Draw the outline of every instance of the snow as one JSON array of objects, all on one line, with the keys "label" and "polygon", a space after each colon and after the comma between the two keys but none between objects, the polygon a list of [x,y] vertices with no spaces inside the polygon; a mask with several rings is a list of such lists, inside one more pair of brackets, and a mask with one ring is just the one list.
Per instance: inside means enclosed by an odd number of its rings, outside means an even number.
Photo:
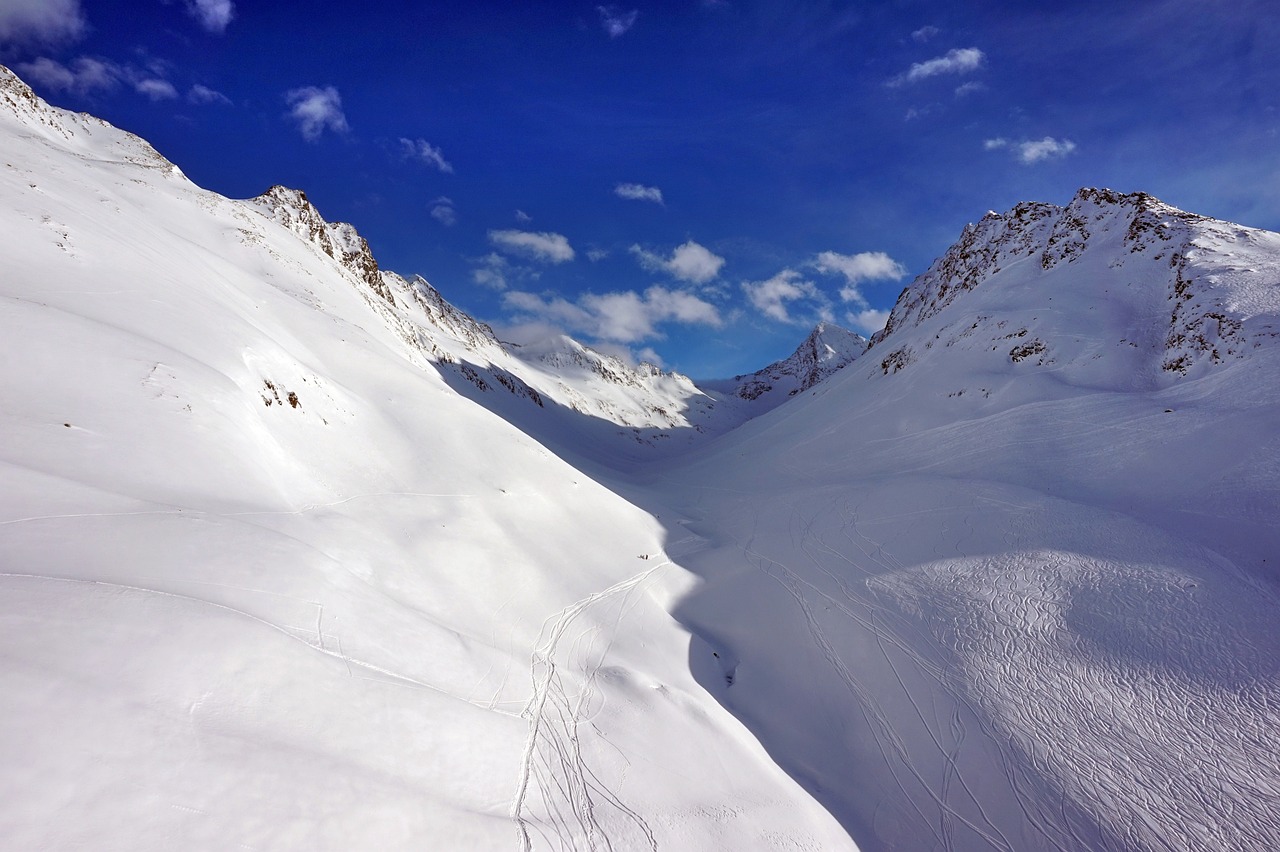
[{"label": "snow", "polygon": [[0,88],[31,109],[0,111],[4,143],[0,392],[0,525],[3,760],[0,833],[13,848],[423,848],[495,848],[561,837],[611,837],[618,847],[760,846],[774,832],[810,849],[850,846],[844,832],[691,676],[685,655],[691,638],[663,603],[694,581],[665,555],[662,524],[449,386],[446,363],[406,317],[416,303],[388,277],[395,306],[373,288],[356,239],[331,255],[251,202],[230,201],[196,188],[139,141],[99,123],[34,103],[11,77]]},{"label": "snow", "polygon": [[[425,280],[381,270],[353,226],[329,222],[295,189],[237,202],[197,188],[141,139],[47,105],[0,69],[0,254],[0,590],[0,834],[12,848],[1017,849],[1266,849],[1280,847],[1280,640],[1276,639],[1280,498],[1280,236],[1183,213],[1148,196],[1084,189],[1065,207],[1032,202],[982,219],[905,292],[871,347],[848,331],[822,326],[790,357],[751,376],[711,383],[624,363],[564,337],[517,348],[453,307]],[[771,386],[752,400],[738,392],[753,381]]]}]

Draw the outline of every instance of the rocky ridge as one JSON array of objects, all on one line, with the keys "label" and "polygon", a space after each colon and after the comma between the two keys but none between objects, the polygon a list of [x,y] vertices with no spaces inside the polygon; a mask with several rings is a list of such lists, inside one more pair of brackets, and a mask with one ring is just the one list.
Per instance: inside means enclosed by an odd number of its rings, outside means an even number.
[{"label": "rocky ridge", "polygon": [[[874,335],[869,346],[882,354],[878,360],[880,374],[894,374],[922,356],[933,341],[910,342],[924,327],[935,328],[934,339],[953,345],[965,337],[984,345],[1009,341],[1008,357],[1012,362],[1062,366],[1065,350],[1046,334],[1037,338],[1027,322],[1012,328],[1010,310],[1044,308],[1096,311],[1117,317],[1115,343],[1142,348],[1166,380],[1198,373],[1228,359],[1243,357],[1263,339],[1275,336],[1280,306],[1276,254],[1280,247],[1280,236],[1182,211],[1145,193],[1121,193],[1109,189],[1082,188],[1066,207],[1037,202],[1022,203],[1004,213],[988,212],[980,221],[966,226],[957,242],[901,293],[883,330]],[[970,323],[951,329],[960,315],[974,312]],[[1095,320],[1095,331],[1109,324]]]}]

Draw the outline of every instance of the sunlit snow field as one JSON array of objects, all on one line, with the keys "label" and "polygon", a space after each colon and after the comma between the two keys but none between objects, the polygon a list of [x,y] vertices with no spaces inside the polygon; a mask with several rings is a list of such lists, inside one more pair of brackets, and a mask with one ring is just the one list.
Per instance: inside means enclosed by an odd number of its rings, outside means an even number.
[{"label": "sunlit snow field", "polygon": [[188,849],[1268,849],[1280,847],[1277,588],[1280,503],[1279,236],[1179,214],[1152,201],[1083,191],[1070,206],[984,220],[901,300],[889,330],[866,354],[809,390],[758,405],[675,375],[615,366],[568,340],[515,355],[422,282],[364,268],[359,240],[291,195],[236,202],[196,188],[145,143],[93,119],[50,108],[0,70],[0,352],[0,835],[6,848]]}]

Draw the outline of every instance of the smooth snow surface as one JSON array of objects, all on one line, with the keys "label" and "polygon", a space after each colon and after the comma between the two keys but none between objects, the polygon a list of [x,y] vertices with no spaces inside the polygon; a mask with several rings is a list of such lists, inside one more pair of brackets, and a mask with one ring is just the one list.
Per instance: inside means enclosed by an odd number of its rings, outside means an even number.
[{"label": "smooth snow surface", "polygon": [[0,68],[0,346],[0,837],[13,849],[913,849],[1280,849],[1280,650],[1276,562],[1280,557],[1280,236],[1189,215],[1145,196],[1084,189],[1066,208],[1034,203],[984,218],[906,291],[871,348],[841,330],[819,329],[793,357],[754,375],[777,389],[741,395],[742,379],[706,386],[648,367],[634,369],[566,339],[515,348],[448,304],[427,282],[382,271],[353,227],[326,222],[301,193],[279,187],[244,202],[201,191],[139,138],[46,105]]}]

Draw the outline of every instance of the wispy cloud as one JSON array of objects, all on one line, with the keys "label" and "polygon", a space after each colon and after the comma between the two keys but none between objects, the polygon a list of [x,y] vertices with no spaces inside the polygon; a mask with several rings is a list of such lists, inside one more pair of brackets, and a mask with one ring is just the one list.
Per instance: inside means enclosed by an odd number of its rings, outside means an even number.
[{"label": "wispy cloud", "polygon": [[342,109],[341,97],[337,89],[331,86],[323,87],[308,86],[291,90],[285,94],[286,101],[291,107],[289,115],[297,124],[299,130],[306,140],[314,142],[327,130],[337,133],[345,133],[350,129]]},{"label": "wispy cloud", "polygon": [[703,246],[690,240],[673,250],[670,257],[666,258],[644,249],[638,245],[633,245],[630,250],[637,258],[641,266],[650,271],[667,273],[680,280],[695,284],[704,284],[716,278],[725,263],[725,259],[715,254]]},{"label": "wispy cloud", "polygon": [[431,203],[430,215],[442,224],[446,226],[453,226],[457,221],[457,214],[453,201],[447,197],[441,196]]},{"label": "wispy cloud", "polygon": [[65,90],[82,94],[111,89],[118,85],[123,75],[122,69],[113,63],[103,60],[82,56],[65,65],[49,58],[43,57],[19,65],[19,70],[27,79],[56,90]]},{"label": "wispy cloud", "polygon": [[187,100],[194,104],[218,104],[231,105],[231,100],[222,93],[201,84],[194,84],[187,93]]},{"label": "wispy cloud", "polygon": [[521,209],[517,209],[514,214],[516,221],[523,224],[527,224],[533,221],[534,218]]},{"label": "wispy cloud", "polygon": [[510,291],[504,295],[504,307],[522,317],[542,320],[563,328],[601,340],[630,344],[663,336],[658,326],[668,322],[719,327],[723,321],[716,307],[693,294],[654,285],[642,293],[627,291],[602,294],[586,293],[573,302],[558,296],[546,296],[520,291]]},{"label": "wispy cloud", "polygon": [[235,16],[235,8],[232,0],[187,0],[186,5],[189,12],[200,23],[203,28],[212,33],[219,34],[223,33]]},{"label": "wispy cloud", "polygon": [[822,295],[813,282],[804,279],[798,271],[791,269],[784,269],[772,278],[757,282],[743,282],[741,286],[750,303],[765,316],[780,322],[791,324],[808,322],[791,316],[788,303],[804,300],[813,300],[818,303],[819,314],[823,318],[829,318],[829,313]]},{"label": "wispy cloud", "polygon": [[1013,152],[1017,160],[1026,166],[1043,161],[1065,157],[1077,149],[1077,145],[1073,141],[1046,136],[1042,139],[1014,142],[1002,137],[998,137],[985,140],[983,144],[984,150],[1009,150]]},{"label": "wispy cloud", "polygon": [[0,44],[30,45],[56,45],[75,41],[84,36],[87,25],[79,0],[0,0]]},{"label": "wispy cloud", "polygon": [[981,67],[985,61],[985,54],[977,47],[950,50],[945,55],[911,65],[907,71],[891,80],[888,85],[895,86],[918,82],[938,75],[971,73]]},{"label": "wispy cloud", "polygon": [[660,205],[664,203],[663,196],[660,188],[646,186],[634,183],[620,183],[615,186],[614,192],[618,197],[629,200],[637,200],[654,202]]},{"label": "wispy cloud", "polygon": [[135,82],[134,87],[137,92],[144,95],[153,101],[176,99],[178,95],[176,88],[166,80],[155,78],[146,78]]},{"label": "wispy cloud", "polygon": [[575,253],[566,237],[557,233],[520,231],[521,230],[491,230],[488,234],[490,242],[496,247],[503,251],[540,261],[557,264],[573,260]]},{"label": "wispy cloud", "polygon": [[507,289],[512,270],[510,263],[502,256],[496,253],[491,253],[477,261],[477,265],[472,271],[472,280],[477,284],[486,288],[501,291]]},{"label": "wispy cloud", "polygon": [[940,30],[937,26],[927,25],[911,33],[912,39],[919,43],[926,43],[939,34]]},{"label": "wispy cloud", "polygon": [[454,173],[454,168],[444,157],[441,149],[420,138],[415,140],[400,137],[399,142],[402,156],[408,159],[413,159],[435,168],[444,173],[450,174]]},{"label": "wispy cloud", "polygon": [[634,26],[638,17],[638,10],[625,11],[620,7],[611,5],[597,7],[602,26],[611,38],[617,38],[624,34]]},{"label": "wispy cloud", "polygon": [[970,81],[960,85],[956,88],[954,93],[956,97],[963,97],[985,90],[986,86],[982,83],[977,81]]}]

